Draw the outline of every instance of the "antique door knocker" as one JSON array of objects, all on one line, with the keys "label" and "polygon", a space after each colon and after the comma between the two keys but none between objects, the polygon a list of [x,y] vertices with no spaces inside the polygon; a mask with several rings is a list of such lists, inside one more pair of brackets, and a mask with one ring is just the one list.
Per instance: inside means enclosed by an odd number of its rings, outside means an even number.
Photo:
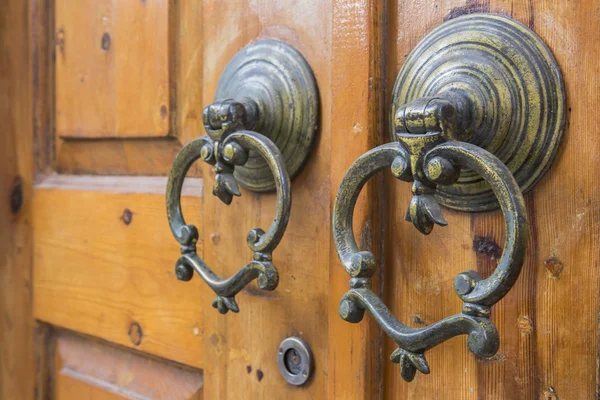
[{"label": "antique door knocker", "polygon": [[[393,142],[377,147],[358,158],[346,172],[335,201],[333,219],[334,239],[340,260],[350,276],[350,289],[341,300],[338,313],[346,322],[359,323],[367,309],[386,333],[399,346],[391,355],[391,361],[400,364],[402,379],[412,381],[417,370],[425,374],[430,372],[424,356],[425,351],[457,335],[466,334],[468,350],[482,357],[494,356],[499,346],[499,332],[490,320],[490,308],[507,294],[518,277],[524,260],[528,237],[528,223],[522,192],[529,190],[551,165],[562,134],[565,112],[565,98],[561,74],[551,53],[538,36],[522,24],[503,16],[484,14],[473,14],[451,20],[436,28],[421,41],[408,57],[399,74],[394,88],[391,114]],[[352,216],[357,198],[366,181],[377,172],[388,167],[396,178],[412,183],[412,198],[405,218],[424,234],[429,234],[435,225],[448,225],[442,216],[440,204],[453,209],[473,212],[500,207],[504,215],[506,235],[503,253],[493,274],[485,279],[472,269],[459,274],[454,281],[455,292],[463,302],[462,312],[422,328],[411,328],[398,321],[371,288],[371,279],[377,266],[372,252],[358,250],[352,227]]]},{"label": "antique door knocker", "polygon": [[[212,306],[222,313],[240,311],[234,297],[251,281],[258,278],[258,286],[265,290],[273,290],[277,287],[279,279],[277,270],[272,262],[272,253],[279,243],[286,229],[290,214],[291,200],[290,179],[299,173],[311,149],[317,131],[319,116],[319,104],[317,86],[310,67],[300,53],[290,46],[277,40],[265,39],[250,44],[235,55],[226,67],[219,81],[214,103],[204,108],[203,119],[207,135],[196,139],[184,146],[175,158],[168,180],[166,196],[167,214],[172,233],[181,246],[181,255],[176,264],[175,270],[178,280],[189,281],[195,270],[217,294]],[[247,244],[254,254],[253,260],[228,279],[219,278],[196,253],[198,231],[193,224],[186,224],[181,211],[180,199],[183,182],[188,169],[198,158],[212,165],[216,174],[212,193],[226,204],[230,204],[234,196],[241,196],[238,184],[254,192],[277,190],[277,205],[274,219],[266,232],[259,228],[250,230],[247,236]]]}]

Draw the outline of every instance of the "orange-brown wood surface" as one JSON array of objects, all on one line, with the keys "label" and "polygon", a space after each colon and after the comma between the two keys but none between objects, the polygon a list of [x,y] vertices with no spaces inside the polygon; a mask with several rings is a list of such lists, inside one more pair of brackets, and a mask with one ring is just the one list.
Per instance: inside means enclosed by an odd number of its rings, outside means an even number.
[{"label": "orange-brown wood surface", "polygon": [[0,325],[0,399],[32,399],[34,392],[35,366],[33,343],[32,294],[31,290],[32,268],[32,233],[31,224],[32,212],[33,156],[33,122],[31,61],[30,52],[30,10],[28,2],[12,0],[3,2],[0,14],[0,117],[3,126],[0,135],[0,311],[2,318]]},{"label": "orange-brown wood surface", "polygon": [[171,93],[169,72],[169,18],[170,6],[168,0],[156,1],[66,0],[55,0],[55,14],[56,104],[56,132],[59,137],[86,138],[166,136],[169,132],[170,124]]},{"label": "orange-brown wood surface", "polygon": [[[38,397],[64,399],[98,398],[317,399],[589,399],[598,397],[598,311],[600,307],[600,187],[594,174],[600,166],[599,142],[592,111],[600,98],[600,3],[596,0],[574,2],[543,0],[308,0],[293,2],[278,0],[115,1],[35,0],[24,4],[11,0],[0,15],[0,115],[6,126],[0,138],[0,190],[7,200],[0,203],[0,273],[2,277],[1,398],[31,399],[33,395],[33,329],[37,317]],[[357,157],[387,140],[391,88],[406,56],[427,33],[445,20],[468,12],[501,12],[526,23],[546,41],[563,71],[568,98],[566,131],[554,166],[526,198],[531,229],[527,260],[516,286],[491,312],[502,339],[499,353],[489,360],[469,354],[463,337],[455,338],[426,353],[432,373],[405,384],[388,355],[396,348],[367,313],[361,324],[348,324],[338,317],[338,305],[350,279],[337,258],[330,225],[333,201],[343,175]],[[202,109],[212,100],[220,75],[231,57],[248,43],[262,37],[278,38],[294,46],[304,55],[315,73],[321,97],[321,122],[317,142],[303,172],[292,182],[293,206],[287,232],[273,256],[280,275],[280,286],[273,292],[260,291],[253,282],[237,296],[241,313],[221,315],[210,306],[215,295],[197,275],[189,283],[175,280],[173,268],[180,251],[166,221],[163,185],[175,155],[182,145],[203,134]],[[375,253],[381,265],[373,285],[400,321],[419,328],[461,311],[461,304],[452,287],[458,272],[474,268],[486,276],[494,269],[504,236],[502,216],[498,212],[469,214],[443,210],[449,226],[422,237],[403,217],[410,198],[410,186],[382,174],[369,182],[356,207],[354,225],[359,246]],[[200,256],[221,276],[229,277],[252,258],[245,239],[248,229],[270,225],[277,196],[247,192],[227,207],[207,190],[205,197],[193,191],[200,181],[210,189],[215,176],[210,167],[198,163],[188,174],[202,177],[182,202],[187,221],[201,230]],[[278,372],[276,358],[279,341],[295,334],[310,343],[315,359],[314,377],[302,388],[286,384]],[[15,211],[10,209],[18,181],[23,186],[23,204]]]},{"label": "orange-brown wood surface", "polygon": [[80,399],[101,400],[124,399],[162,399],[185,400],[202,400],[203,375],[200,371],[183,368],[173,363],[157,359],[153,359],[100,342],[62,331],[58,331],[53,341],[55,346],[55,363],[56,377],[54,387],[54,395],[59,399]]},{"label": "orange-brown wood surface", "polygon": [[[389,3],[388,91],[406,56],[427,33],[448,18],[477,11],[507,14],[527,25],[543,38],[556,57],[565,79],[568,102],[565,135],[555,163],[526,199],[531,233],[527,259],[520,277],[512,291],[491,310],[500,334],[501,344],[498,354],[490,359],[479,359],[467,351],[464,337],[453,339],[427,352],[432,375],[419,375],[408,385],[400,377],[397,365],[385,362],[385,398],[394,399],[589,399],[597,397],[597,346],[600,249],[600,187],[595,176],[600,164],[597,154],[600,144],[591,110],[599,102],[600,50],[600,3],[591,0],[577,2],[533,0],[527,1],[492,0],[479,2],[454,0],[430,2],[407,0],[394,0]],[[415,326],[423,326],[460,311],[462,305],[453,291],[453,277],[466,269],[476,269],[487,277],[497,263],[498,246],[504,242],[503,221],[500,213],[463,214],[444,210],[450,226],[444,228],[436,227],[430,237],[421,236],[403,217],[410,198],[410,187],[391,178],[388,183],[390,223],[386,238],[386,300],[399,319]],[[395,347],[388,340],[383,354],[386,358]]]},{"label": "orange-brown wood surface", "polygon": [[[97,337],[195,367],[203,367],[202,344],[202,319],[204,308],[200,300],[204,287],[199,279],[186,283],[178,281],[173,274],[176,256],[171,253],[173,241],[166,219],[163,193],[114,193],[114,191],[136,189],[131,183],[119,186],[119,178],[107,186],[112,192],[85,190],[83,182],[75,181],[81,189],[66,188],[65,182],[52,188],[39,188],[35,190],[34,207],[34,313],[36,318],[48,323]],[[191,220],[201,221],[201,197],[184,196],[182,206]]]},{"label": "orange-brown wood surface", "polygon": [[[66,101],[73,101],[77,107],[62,107],[57,103],[54,114],[57,125],[53,145],[42,146],[41,151],[49,147],[54,154],[47,156],[54,164],[57,172],[68,174],[121,175],[166,175],[177,152],[181,146],[202,133],[202,41],[201,6],[200,2],[148,1],[120,2],[80,2],[69,0],[36,0],[42,13],[50,14],[39,31],[47,31],[53,37],[60,34],[59,20],[65,25],[77,25],[79,19],[92,18],[95,25],[106,22],[117,31],[111,33],[111,46],[106,50],[101,49],[101,34],[93,44],[83,48],[72,62],[84,62],[96,58],[114,60],[110,66],[93,64],[94,69],[112,68],[113,89],[108,104],[96,104],[94,91],[90,92],[88,103],[81,104],[82,95],[78,88],[84,84],[77,80],[61,84],[61,72],[57,70],[54,83],[56,102],[60,103],[62,89]],[[118,118],[134,130],[94,135],[90,127],[95,120],[117,120]],[[38,69],[43,79],[43,71],[57,69],[61,63],[59,42],[55,42],[54,57],[50,57],[48,65],[41,64]],[[82,131],[81,135],[61,134],[60,118],[72,122],[74,131]],[[141,74],[154,74],[164,70],[167,75],[160,79]],[[85,25],[85,32],[95,35],[97,28]],[[124,44],[133,49],[118,47],[116,33]],[[199,169],[193,165],[188,175],[199,175]],[[122,7],[126,11],[120,20],[115,13]],[[65,37],[65,51],[68,50],[69,38]],[[167,115],[164,119],[162,106],[166,106]],[[99,96],[108,89],[102,85]],[[92,113],[90,119],[79,113]],[[41,145],[46,136],[37,139]],[[85,139],[94,136],[94,141]]]},{"label": "orange-brown wood surface", "polygon": [[[35,165],[39,176],[35,192],[35,208],[33,226],[37,226],[35,244],[35,318],[39,319],[36,347],[38,362],[36,392],[38,398],[76,399],[87,398],[202,398],[203,371],[196,369],[191,380],[185,368],[153,368],[154,356],[199,368],[203,366],[203,349],[201,293],[205,288],[200,279],[185,284],[176,280],[173,271],[177,253],[165,215],[165,178],[139,175],[166,175],[181,144],[200,134],[202,80],[198,52],[198,8],[188,11],[184,4],[179,10],[171,1],[127,3],[67,2],[38,0],[33,2],[34,42],[32,49],[34,60]],[[52,326],[70,329],[141,351],[131,363],[131,353],[85,341],[74,346],[69,339],[65,344],[54,338]],[[186,180],[182,205],[187,218],[197,224],[202,233],[202,180]],[[92,38],[99,31],[109,33],[112,42],[108,45]],[[56,353],[57,365],[41,361]],[[82,73],[83,81],[71,79],[73,71]],[[175,133],[178,138],[149,138]],[[68,54],[69,45],[82,47]],[[198,175],[194,166],[188,175]],[[175,92],[175,81],[183,85]],[[55,44],[51,51],[43,45]],[[180,122],[175,126],[175,111]],[[87,175],[62,175],[68,172]],[[67,35],[65,31],[81,33]],[[60,175],[51,175],[55,169]]]},{"label": "orange-brown wood surface", "polygon": [[[280,283],[274,292],[261,292],[253,282],[237,296],[240,312],[223,316],[209,307],[215,295],[206,290],[201,304],[204,308],[205,360],[205,396],[212,399],[269,398],[305,399],[323,397],[328,390],[329,342],[328,330],[330,246],[330,194],[332,189],[329,179],[331,151],[331,45],[332,5],[328,2],[312,0],[293,3],[275,0],[261,1],[235,0],[231,1],[208,0],[197,3],[202,5],[203,46],[202,53],[204,92],[205,102],[212,99],[221,73],[232,56],[250,42],[260,37],[275,37],[292,45],[306,58],[314,73],[319,87],[321,104],[321,127],[315,147],[303,171],[292,183],[293,201],[290,219],[285,236],[273,254],[273,261],[279,271]],[[204,200],[204,260],[221,276],[230,276],[251,260],[252,253],[246,246],[247,231],[256,227],[266,228],[271,222],[275,208],[276,194],[254,194],[244,190],[241,198],[236,198],[230,206],[225,206],[215,196],[207,195]],[[310,384],[298,387],[291,386],[282,379],[277,367],[277,347],[286,336],[300,336],[308,342],[315,355],[315,372]],[[213,183],[214,175],[211,168],[203,168],[203,181]]]},{"label": "orange-brown wood surface", "polygon": [[[382,143],[385,117],[385,74],[384,42],[385,28],[385,2],[378,0],[354,1],[335,1],[332,20],[332,96],[330,168],[331,180],[330,201],[332,205],[345,172],[355,159],[368,150]],[[336,247],[331,242],[329,298],[329,399],[355,399],[378,398],[382,392],[381,381],[381,356],[382,335],[378,325],[370,318],[365,318],[362,323],[354,325],[343,321],[338,314],[339,301],[349,287],[349,276],[338,259]],[[354,212],[354,229],[361,249],[371,251],[380,259],[381,253],[381,232],[383,225],[382,180],[379,176],[370,181],[363,190]],[[375,292],[380,291],[379,278],[374,277]],[[380,263],[379,273],[383,270]]]}]

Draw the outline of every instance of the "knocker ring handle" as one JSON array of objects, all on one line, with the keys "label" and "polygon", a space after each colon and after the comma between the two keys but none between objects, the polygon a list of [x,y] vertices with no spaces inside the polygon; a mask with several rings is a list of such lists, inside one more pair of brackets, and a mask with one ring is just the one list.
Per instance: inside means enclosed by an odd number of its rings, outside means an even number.
[{"label": "knocker ring handle", "polygon": [[[528,225],[522,192],[530,190],[550,166],[561,138],[565,114],[565,94],[560,71],[550,51],[536,34],[520,23],[504,16],[489,14],[470,14],[447,21],[428,34],[413,50],[403,63],[392,92],[391,135],[394,142],[377,147],[357,159],[344,177],[335,201],[333,217],[334,240],[340,260],[351,277],[349,290],[341,299],[339,314],[347,322],[358,323],[368,310],[386,333],[399,346],[391,355],[392,361],[400,364],[401,377],[410,382],[417,372],[430,373],[423,352],[454,336],[467,334],[467,348],[474,354],[485,357],[493,356],[499,348],[499,334],[490,320],[490,307],[503,298],[513,286],[521,271],[528,240]],[[504,215],[506,236],[503,253],[494,272],[484,280],[476,271],[468,270],[459,274],[454,281],[455,292],[463,302],[462,312],[422,328],[411,328],[398,321],[371,288],[371,278],[375,272],[376,262],[372,253],[358,249],[352,229],[352,215],[359,192],[373,173],[388,167],[397,179],[412,182],[412,197],[405,218],[423,234],[428,235],[435,225],[447,225],[440,206],[471,212],[491,210],[500,207]]]},{"label": "knocker ring handle", "polygon": [[[191,280],[195,270],[217,295],[213,305],[220,313],[239,312],[235,297],[251,280],[258,279],[258,287],[265,290],[275,290],[279,280],[278,272],[272,262],[272,254],[284,235],[290,215],[292,197],[289,180],[299,173],[306,161],[317,133],[319,114],[318,90],[310,67],[300,53],[288,44],[274,39],[261,39],[247,45],[232,58],[221,75],[215,96],[215,102],[204,109],[203,120],[207,135],[196,139],[184,146],[176,157],[169,175],[166,198],[168,219],[172,233],[181,246],[181,254],[176,264],[176,277],[181,280]],[[184,221],[180,203],[183,181],[191,165],[199,159],[214,166],[215,176],[212,193],[229,206],[234,196],[241,196],[239,185],[253,192],[277,191],[275,218],[266,232],[258,228],[250,230],[247,237],[247,244],[254,253],[253,260],[228,279],[218,277],[196,253],[197,229]]]},{"label": "knocker ring handle", "polygon": [[[193,271],[197,272],[217,294],[217,298],[213,304],[222,314],[230,310],[239,312],[234,296],[252,280],[258,277],[258,284],[261,289],[272,290],[276,288],[278,283],[278,273],[271,261],[271,253],[278,245],[286,229],[291,209],[291,197],[290,180],[282,157],[276,145],[264,135],[250,131],[236,131],[228,136],[222,143],[213,142],[207,137],[201,137],[185,145],[175,159],[167,186],[167,214],[172,233],[181,245],[182,256],[176,262],[176,274],[178,279],[188,281],[193,275]],[[194,225],[186,224],[181,210],[180,199],[184,178],[191,165],[200,158],[208,159],[214,145],[236,150],[238,154],[252,150],[259,154],[267,163],[273,174],[277,191],[277,205],[274,219],[266,233],[260,228],[250,230],[247,237],[247,244],[254,253],[254,259],[229,279],[221,279],[208,267],[196,253],[196,242],[198,238],[198,232]],[[231,185],[231,181],[225,181],[224,185]]]},{"label": "knocker ring handle", "polygon": [[[352,227],[352,216],[359,193],[370,177],[384,168],[391,167],[393,174],[400,179],[413,180],[413,174],[410,170],[411,154],[403,143],[396,142],[380,146],[359,157],[348,170],[342,182],[335,201],[333,218],[334,240],[339,257],[350,276],[350,289],[342,298],[339,309],[340,317],[349,322],[356,323],[361,321],[367,309],[386,333],[399,346],[390,358],[401,365],[401,374],[405,380],[412,381],[417,370],[423,373],[430,373],[424,357],[425,351],[457,335],[468,334],[467,345],[470,351],[477,355],[487,357],[494,355],[498,349],[499,341],[497,330],[489,319],[491,306],[501,299],[510,289],[519,275],[527,246],[528,228],[524,203],[519,187],[505,165],[492,154],[472,144],[454,141],[438,143],[424,155],[422,162],[423,174],[419,171],[414,171],[414,176],[426,176],[430,183],[447,183],[449,176],[455,174],[454,168],[460,166],[467,167],[480,174],[490,185],[498,198],[504,216],[507,235],[499,265],[491,276],[484,280],[476,271],[465,271],[455,279],[455,291],[464,302],[462,313],[444,319],[424,328],[411,328],[398,321],[377,295],[371,291],[371,278],[375,272],[376,264],[372,253],[360,250],[356,243]],[[415,180],[413,187],[413,198],[408,213],[419,219],[433,218],[443,225],[437,204],[428,187]],[[407,141],[420,139],[420,137],[406,137]],[[428,136],[440,139],[441,133]]]}]

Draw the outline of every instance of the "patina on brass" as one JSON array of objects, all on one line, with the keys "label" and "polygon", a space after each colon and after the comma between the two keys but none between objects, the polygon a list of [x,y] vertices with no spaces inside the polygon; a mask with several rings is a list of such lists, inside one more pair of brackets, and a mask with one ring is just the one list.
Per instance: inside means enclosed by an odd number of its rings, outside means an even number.
[{"label": "patina on brass", "polygon": [[[316,82],[309,65],[300,53],[292,47],[282,42],[271,39],[263,39],[248,45],[233,57],[224,70],[219,81],[215,96],[215,104],[231,98],[246,105],[247,110],[252,109],[253,125],[245,127],[266,135],[279,149],[285,162],[286,169],[292,179],[300,172],[312,148],[317,132],[319,121],[319,97]],[[272,191],[275,187],[275,182],[268,165],[257,153],[250,151],[248,161],[235,169],[234,176],[240,185],[255,192]]]},{"label": "patina on brass", "polygon": [[[396,83],[392,111],[395,142],[377,147],[359,157],[348,170],[337,193],[333,213],[333,235],[339,258],[350,277],[350,289],[340,301],[339,314],[345,321],[359,323],[367,309],[386,333],[399,346],[389,358],[400,365],[402,379],[412,381],[417,371],[428,374],[429,368],[424,355],[425,351],[457,335],[467,335],[467,347],[472,353],[484,357],[494,356],[499,347],[499,333],[490,319],[491,307],[507,294],[520,274],[528,242],[528,224],[522,191],[530,188],[550,165],[560,139],[564,110],[564,97],[560,76],[552,57],[541,41],[524,26],[504,17],[489,15],[469,15],[446,23],[427,36],[408,59]],[[429,234],[435,225],[448,225],[441,213],[441,205],[468,211],[485,210],[499,205],[504,215],[506,235],[503,253],[493,274],[484,280],[476,271],[468,270],[458,275],[454,282],[455,292],[463,302],[462,312],[422,328],[411,328],[398,321],[371,288],[371,279],[376,269],[376,261],[372,253],[358,248],[352,227],[353,211],[361,189],[374,174],[388,167],[398,180],[412,182],[412,196],[405,218],[424,234]]]},{"label": "patina on brass", "polygon": [[[523,198],[516,182],[504,164],[489,152],[469,143],[454,141],[446,141],[440,132],[420,134],[398,134],[396,142],[377,147],[357,159],[347,172],[338,191],[334,205],[333,222],[334,240],[339,257],[350,276],[350,289],[341,300],[339,314],[345,321],[357,323],[362,320],[365,310],[369,311],[387,334],[395,341],[398,347],[391,356],[392,361],[400,364],[402,377],[407,381],[412,381],[417,370],[426,374],[430,371],[424,356],[425,351],[457,335],[466,334],[468,347],[471,352],[482,357],[489,357],[495,354],[499,346],[498,332],[490,319],[490,307],[498,301],[511,289],[519,274],[523,263],[528,237],[528,225]],[[375,274],[376,264],[373,254],[367,251],[360,251],[355,240],[352,225],[353,212],[359,193],[370,177],[380,170],[389,167],[396,178],[406,181],[413,181],[413,196],[405,218],[424,234],[429,234],[435,224],[446,225],[439,205],[434,195],[439,183],[447,184],[458,178],[460,167],[467,167],[478,173],[489,183],[498,199],[505,218],[507,237],[498,267],[490,277],[484,279],[475,271],[470,270],[459,274],[455,280],[455,291],[464,302],[462,312],[423,328],[411,328],[399,322],[371,289],[371,277]]]},{"label": "patina on brass", "polygon": [[[204,108],[203,121],[207,135],[194,140],[183,147],[176,157],[169,175],[166,194],[167,214],[172,233],[181,246],[181,255],[176,264],[175,271],[178,279],[189,281],[196,270],[217,295],[212,305],[222,313],[240,311],[234,297],[251,281],[258,278],[258,287],[265,290],[275,290],[279,280],[278,272],[272,262],[272,253],[282,238],[289,220],[291,204],[290,174],[298,173],[310,149],[315,133],[318,116],[318,103],[315,83],[309,68],[301,55],[288,45],[274,40],[262,40],[249,45],[236,55],[226,69],[220,81],[217,98],[226,97]],[[226,204],[230,204],[234,196],[241,196],[238,184],[255,191],[277,189],[277,202],[274,220],[266,232],[259,228],[250,230],[247,236],[247,244],[254,254],[253,260],[228,279],[219,278],[196,253],[198,231],[194,225],[186,223],[183,217],[180,200],[183,182],[190,167],[198,158],[214,166],[215,176],[212,193]],[[270,135],[266,136],[251,129]]]},{"label": "patina on brass", "polygon": [[[392,138],[396,131],[419,133],[442,130],[445,126],[435,126],[440,122],[452,122],[452,129],[444,129],[446,137],[472,143],[496,155],[510,170],[524,193],[530,190],[540,179],[552,163],[562,135],[565,116],[565,94],[561,75],[556,62],[550,51],[539,37],[524,25],[507,17],[489,14],[472,14],[448,21],[432,31],[418,44],[405,61],[394,86],[391,115]],[[436,196],[442,205],[462,211],[481,211],[498,208],[498,203],[490,186],[474,171],[464,168],[455,184],[437,187]]]}]

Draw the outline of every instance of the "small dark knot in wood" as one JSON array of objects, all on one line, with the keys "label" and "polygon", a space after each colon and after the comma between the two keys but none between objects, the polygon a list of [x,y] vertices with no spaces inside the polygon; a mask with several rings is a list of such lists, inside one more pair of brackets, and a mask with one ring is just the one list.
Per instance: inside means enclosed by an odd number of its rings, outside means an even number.
[{"label": "small dark knot in wood", "polygon": [[496,259],[501,257],[502,253],[502,249],[493,239],[488,237],[476,236],[473,241],[473,250],[479,255],[489,256]]},{"label": "small dark knot in wood", "polygon": [[122,221],[127,225],[128,225],[132,222],[133,212],[130,210],[126,208],[126,210],[125,208],[121,217]]},{"label": "small dark knot in wood", "polygon": [[23,197],[22,178],[18,175],[14,180],[10,198],[11,213],[15,214],[21,209],[23,201]]},{"label": "small dark knot in wood", "polygon": [[107,51],[110,49],[111,43],[111,37],[109,33],[105,32],[102,37],[101,42],[101,47],[103,51]]},{"label": "small dark knot in wood", "polygon": [[140,345],[143,337],[143,332],[141,327],[139,323],[134,321],[130,325],[128,330],[128,334],[132,343],[136,346]]},{"label": "small dark knot in wood", "polygon": [[564,268],[564,264],[558,257],[552,256],[547,259],[546,259],[544,263],[545,267],[551,278],[555,279],[559,279],[560,275],[562,272]]}]

